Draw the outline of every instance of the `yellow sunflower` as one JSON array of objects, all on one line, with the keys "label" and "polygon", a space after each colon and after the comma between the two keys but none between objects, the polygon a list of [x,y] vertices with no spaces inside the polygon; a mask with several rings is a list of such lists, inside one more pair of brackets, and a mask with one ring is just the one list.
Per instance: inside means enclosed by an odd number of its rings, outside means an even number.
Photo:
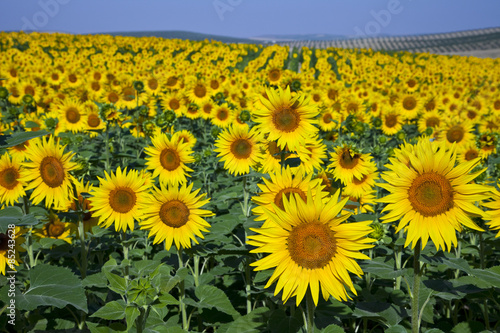
[{"label": "yellow sunflower", "polygon": [[191,156],[192,152],[190,143],[186,142],[179,136],[174,136],[170,139],[164,132],[151,138],[153,147],[146,147],[145,150],[146,154],[150,156],[146,158],[146,163],[147,169],[153,169],[153,177],[159,176],[160,182],[176,186],[176,185],[185,183],[187,181],[186,176],[188,176],[187,172],[193,172],[186,164],[194,162],[194,158]]},{"label": "yellow sunflower", "polygon": [[57,110],[59,115],[59,123],[62,127],[62,131],[80,132],[87,128],[87,111],[83,104],[79,100],[68,98],[63,101],[57,106]]},{"label": "yellow sunflower", "polygon": [[323,191],[316,191],[316,188],[323,189],[322,180],[320,179],[312,179],[312,174],[305,175],[303,170],[286,167],[286,168],[275,173],[270,173],[270,179],[263,178],[264,184],[257,184],[261,191],[257,196],[253,196],[252,199],[258,206],[251,211],[256,215],[258,215],[255,220],[269,220],[268,211],[274,212],[274,205],[284,210],[283,199],[286,195],[288,199],[292,193],[298,194],[305,200],[308,188],[312,189],[314,194],[319,194],[323,199],[330,193]]},{"label": "yellow sunflower", "polygon": [[285,161],[289,159],[296,159],[300,157],[295,153],[290,152],[286,146],[284,149],[279,146],[276,141],[269,141],[265,140],[261,147],[261,152],[262,156],[261,165],[259,172],[264,173],[273,173],[277,170],[281,168],[281,156],[284,151],[284,155]]},{"label": "yellow sunflower", "polygon": [[450,148],[452,144],[455,144],[457,152],[463,151],[467,146],[475,141],[475,136],[473,133],[473,124],[470,122],[457,119],[454,119],[449,121],[439,129],[436,135],[437,140],[441,142],[445,142]]},{"label": "yellow sunflower", "polygon": [[274,293],[276,295],[282,290],[282,299],[284,303],[291,297],[296,297],[296,305],[300,304],[309,287],[314,302],[317,306],[320,291],[325,300],[332,296],[338,300],[345,301],[351,298],[348,294],[346,288],[356,295],[356,291],[349,275],[350,272],[360,276],[364,274],[355,259],[370,259],[359,251],[373,247],[373,239],[366,237],[373,229],[368,225],[372,222],[343,223],[351,214],[347,214],[338,216],[348,199],[338,201],[339,191],[326,204],[318,192],[314,198],[310,188],[304,200],[298,193],[289,198],[283,197],[284,210],[274,205],[274,212],[267,212],[274,223],[264,228],[252,229],[257,235],[249,236],[248,244],[256,247],[250,253],[269,253],[267,256],[251,264],[256,270],[275,269],[265,288],[277,281],[277,285]]},{"label": "yellow sunflower", "polygon": [[25,195],[25,191],[23,186],[25,186],[24,182],[20,181],[21,167],[19,159],[13,158],[12,160],[8,153],[6,153],[0,157],[0,205],[6,204],[6,205],[10,206],[19,201],[20,197]]},{"label": "yellow sunflower", "polygon": [[76,230],[76,224],[68,222],[61,222],[60,218],[54,212],[50,211],[47,216],[46,222],[41,229],[33,229],[33,235],[40,238],[47,238],[58,239],[63,240],[70,244],[72,243],[72,237]]},{"label": "yellow sunflower", "polygon": [[73,198],[72,189],[72,184],[75,180],[69,172],[78,168],[77,164],[70,161],[75,153],[70,152],[65,154],[64,151],[65,146],[60,146],[59,141],[55,142],[54,136],[50,136],[47,141],[41,138],[37,138],[30,140],[30,144],[26,151],[27,162],[20,163],[24,167],[21,171],[21,177],[20,181],[27,183],[25,191],[33,190],[30,199],[33,205],[36,205],[45,199],[45,206],[49,208],[53,205],[57,208],[64,206],[65,203]]},{"label": "yellow sunflower", "polygon": [[134,230],[134,219],[140,218],[142,213],[141,208],[150,201],[148,191],[150,183],[138,174],[137,170],[131,170],[127,173],[126,168],[122,171],[119,166],[116,172],[116,176],[112,171],[110,176],[105,170],[105,179],[98,177],[100,184],[98,188],[94,188],[91,194],[90,202],[93,212],[93,216],[99,216],[99,224],[107,228],[114,224],[116,232],[119,230],[126,231],[127,229]]},{"label": "yellow sunflower", "polygon": [[385,111],[387,112],[383,112],[381,117],[382,119],[382,130],[384,134],[390,136],[394,135],[402,129],[403,122],[403,118],[399,112],[395,111]]},{"label": "yellow sunflower", "polygon": [[[8,229],[8,232],[5,234],[0,232],[0,274],[5,276],[7,271],[16,271],[15,266],[19,266],[22,261],[20,258],[20,253],[27,251],[22,246],[25,241],[23,234],[25,233],[26,229],[17,226],[13,229]],[[12,253],[14,253],[14,258],[12,258]],[[9,230],[13,230],[12,232]]]},{"label": "yellow sunflower", "polygon": [[254,167],[261,159],[259,144],[261,140],[259,133],[255,127],[250,130],[247,128],[239,126],[232,126],[220,133],[216,142],[214,151],[220,153],[216,156],[220,158],[220,162],[224,162],[224,168],[234,175],[246,174],[250,172],[250,167]]},{"label": "yellow sunflower", "polygon": [[486,211],[483,218],[489,221],[485,224],[489,225],[489,230],[499,230],[499,231],[494,238],[500,237],[500,193],[497,189],[493,189],[492,194],[492,200],[488,202],[484,202],[482,205],[490,209],[490,210]]},{"label": "yellow sunflower", "polygon": [[283,147],[286,145],[289,149],[293,151],[297,150],[300,145],[304,145],[306,137],[315,136],[319,129],[313,125],[319,123],[315,118],[319,113],[317,108],[311,104],[309,99],[304,95],[291,96],[290,87],[288,86],[284,91],[281,87],[276,90],[270,89],[266,89],[267,98],[259,95],[260,101],[264,107],[253,111],[254,120],[258,123],[258,129],[264,134],[269,133],[268,140],[272,141],[277,140],[279,146]]},{"label": "yellow sunflower", "polygon": [[177,249],[191,247],[191,240],[198,244],[196,237],[204,238],[202,231],[207,233],[211,225],[202,218],[213,216],[212,212],[200,208],[210,201],[204,198],[205,194],[198,195],[199,189],[192,191],[193,183],[188,186],[184,183],[180,189],[176,186],[167,188],[162,184],[160,189],[154,187],[152,194],[153,200],[147,203],[142,213],[142,219],[140,222],[140,229],[149,230],[148,238],[154,236],[153,244],[165,241],[165,249],[168,251],[174,242]]},{"label": "yellow sunflower", "polygon": [[391,159],[391,164],[385,165],[390,171],[384,172],[381,177],[387,182],[376,184],[391,193],[377,201],[388,204],[381,212],[389,212],[381,218],[387,222],[399,221],[396,232],[405,228],[407,234],[405,246],[412,244],[412,249],[420,239],[424,248],[430,236],[437,249],[441,248],[450,250],[452,245],[457,246],[456,231],[462,231],[462,225],[481,231],[483,230],[471,220],[470,216],[483,216],[483,212],[473,203],[487,198],[488,186],[469,183],[486,169],[471,174],[468,173],[479,164],[480,159],[475,159],[456,166],[456,150],[454,145],[449,149],[443,144],[432,143],[427,137],[415,144],[411,153],[408,149],[409,166],[398,158]]},{"label": "yellow sunflower", "polygon": [[210,118],[212,123],[213,124],[217,126],[222,128],[226,128],[231,125],[235,117],[235,114],[233,110],[229,108],[228,103],[224,103],[219,106],[215,106],[212,110],[212,113]]},{"label": "yellow sunflower", "polygon": [[351,182],[354,176],[360,179],[369,172],[368,168],[373,162],[371,161],[372,157],[368,154],[363,154],[355,152],[350,146],[340,146],[335,149],[331,156],[330,164],[327,170],[332,171],[333,175],[336,180],[341,180],[345,184]]}]

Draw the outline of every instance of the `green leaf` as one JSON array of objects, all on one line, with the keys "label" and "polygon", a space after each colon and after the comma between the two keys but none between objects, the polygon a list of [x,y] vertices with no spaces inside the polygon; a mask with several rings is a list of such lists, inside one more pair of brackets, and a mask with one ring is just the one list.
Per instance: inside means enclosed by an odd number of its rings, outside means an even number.
[{"label": "green leaf", "polygon": [[164,279],[161,284],[160,288],[162,292],[166,294],[170,292],[177,284],[185,279],[188,273],[188,269],[185,267],[182,268],[177,270],[176,275],[167,280],[168,279]]},{"label": "green leaf", "polygon": [[131,306],[127,306],[125,310],[125,315],[127,326],[127,331],[129,332],[134,325],[135,323],[136,318],[140,315],[140,311],[137,307]]},{"label": "green leaf", "polygon": [[295,313],[292,317],[287,315],[284,310],[279,309],[272,312],[268,322],[269,326],[271,332],[275,333],[287,333],[298,332],[301,327],[303,327],[303,322],[302,318],[301,311],[295,311]]},{"label": "green leaf", "polygon": [[397,325],[403,318],[398,313],[405,315],[406,312],[404,308],[398,307],[392,304],[381,302],[358,302],[352,316],[361,318],[366,317],[378,319],[383,323],[389,326]]},{"label": "green leaf", "polygon": [[368,272],[373,274],[381,278],[388,279],[393,279],[404,274],[403,270],[395,270],[395,264],[393,259],[388,260],[383,257],[378,257],[371,260],[367,260],[359,263],[364,272]]},{"label": "green leaf", "polygon": [[39,264],[29,271],[29,275],[30,287],[25,293],[16,295],[17,300],[16,304],[19,310],[33,310],[41,306],[53,306],[58,308],[62,308],[68,305],[71,305],[78,309],[87,313],[87,299],[80,279],[67,268],[54,266],[43,264]]},{"label": "green leaf", "polygon": [[106,277],[104,273],[100,272],[92,275],[87,276],[82,282],[83,287],[91,287],[106,288],[107,286],[107,281]]},{"label": "green leaf", "polygon": [[443,265],[444,269],[457,269],[462,271],[468,274],[472,274],[472,269],[464,258],[447,258],[443,256],[437,256],[430,257],[426,255],[421,255],[421,261],[430,265],[435,266]]},{"label": "green leaf", "polygon": [[217,332],[224,333],[240,332],[243,333],[257,333],[262,332],[266,322],[265,315],[269,310],[267,307],[260,307],[255,309],[249,313],[243,316],[236,318],[233,322],[224,324],[220,326]]},{"label": "green leaf", "polygon": [[14,133],[11,135],[6,136],[4,135],[0,135],[0,144],[1,144],[0,148],[6,148],[15,146],[23,143],[34,138],[50,134],[49,132],[44,130],[39,130],[41,131],[24,132],[20,132]]},{"label": "green leaf", "polygon": [[343,328],[337,325],[333,324],[332,324],[319,331],[322,333],[343,333],[345,332]]},{"label": "green leaf", "polygon": [[126,304],[122,299],[117,301],[112,301],[107,303],[93,314],[89,317],[96,317],[108,320],[117,320],[124,319],[126,314],[125,313]]},{"label": "green leaf", "polygon": [[197,302],[191,299],[185,299],[185,303],[192,306],[200,308],[206,308],[208,309],[215,308],[220,311],[233,316],[234,318],[240,315],[234,308],[226,294],[221,290],[215,286],[207,285],[199,285],[195,290],[195,294],[199,301]]},{"label": "green leaf", "polygon": [[120,294],[124,294],[127,289],[126,279],[115,274],[108,271],[104,271],[104,273],[110,285],[110,289]]},{"label": "green leaf", "polygon": [[2,209],[0,212],[0,233],[6,233],[9,224],[13,224],[17,226],[31,226],[36,225],[40,223],[38,219],[37,220],[33,214],[24,215],[22,209],[16,206],[12,206]]},{"label": "green leaf", "polygon": [[408,332],[404,326],[399,325],[395,325],[388,328],[383,332],[388,333],[406,333]]},{"label": "green leaf", "polygon": [[175,297],[170,294],[162,294],[162,295],[158,297],[159,302],[164,305],[178,305],[179,303],[179,302]]},{"label": "green leaf", "polygon": [[499,288],[500,288],[500,266],[496,266],[491,268],[485,269],[473,269],[472,271],[472,275],[473,275],[490,285],[490,287]]},{"label": "green leaf", "polygon": [[480,332],[484,330],[485,328],[483,323],[475,321],[472,321],[468,322],[462,322],[456,325],[451,331],[451,332],[456,333],[471,333]]}]

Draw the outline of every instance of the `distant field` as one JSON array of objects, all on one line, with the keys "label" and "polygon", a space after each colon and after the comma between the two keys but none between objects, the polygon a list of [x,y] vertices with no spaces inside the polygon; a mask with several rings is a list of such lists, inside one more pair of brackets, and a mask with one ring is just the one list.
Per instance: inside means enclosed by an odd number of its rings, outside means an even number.
[{"label": "distant field", "polygon": [[271,44],[287,45],[291,47],[327,48],[329,47],[352,48],[393,51],[427,52],[431,53],[442,54],[496,58],[500,57],[500,27],[492,28],[439,34],[419,35],[411,36],[356,38],[345,38],[339,37],[335,39],[333,35],[324,35],[329,40],[318,40],[318,36],[313,36],[308,40],[300,40],[301,36],[266,36],[262,38],[246,39],[179,31],[120,32],[110,34],[117,35],[140,37],[150,36],[171,39],[186,39],[198,41],[207,39],[228,43]]}]

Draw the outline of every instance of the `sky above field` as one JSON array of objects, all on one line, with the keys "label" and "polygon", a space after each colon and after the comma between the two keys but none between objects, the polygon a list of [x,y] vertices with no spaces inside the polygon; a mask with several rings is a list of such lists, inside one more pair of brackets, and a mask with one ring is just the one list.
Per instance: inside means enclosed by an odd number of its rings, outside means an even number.
[{"label": "sky above field", "polygon": [[2,2],[2,11],[0,15],[0,31],[34,30],[39,31],[55,31],[79,34],[136,31],[180,30],[234,37],[252,37],[269,34],[279,35],[290,34],[328,34],[363,37],[368,36],[424,34],[476,29],[500,26],[500,0],[471,1],[467,0],[350,0],[337,1],[327,0],[156,0],[139,1],[135,0],[60,0],[14,1]]}]

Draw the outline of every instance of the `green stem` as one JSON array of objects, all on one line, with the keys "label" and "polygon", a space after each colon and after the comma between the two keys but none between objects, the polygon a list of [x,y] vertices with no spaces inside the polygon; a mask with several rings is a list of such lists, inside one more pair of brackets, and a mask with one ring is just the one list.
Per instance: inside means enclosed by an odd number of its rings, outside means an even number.
[{"label": "green stem", "polygon": [[85,236],[84,223],[81,214],[82,213],[78,213],[79,217],[78,226],[79,236],[81,244],[81,276],[83,280],[86,276],[88,265],[87,249],[86,247],[85,240]]},{"label": "green stem", "polygon": [[419,260],[421,248],[421,240],[419,240],[416,245],[414,251],[414,276],[412,298],[412,333],[418,333],[420,324],[419,317],[419,292],[421,277],[420,262]]},{"label": "green stem", "polygon": [[306,293],[306,308],[307,314],[306,333],[310,333],[314,332],[314,318],[315,306],[311,291],[309,288]]},{"label": "green stem", "polygon": [[127,236],[126,231],[123,231],[123,229],[120,233],[122,246],[123,248],[123,255],[124,259],[122,260],[126,261],[126,264],[124,268],[125,272],[124,277],[126,280],[128,285],[129,275],[129,245],[127,241]]},{"label": "green stem", "polygon": [[[402,256],[403,248],[402,246],[397,246],[397,248],[395,248],[395,259],[396,269],[399,270],[401,269]],[[397,276],[396,279],[394,289],[396,290],[400,290],[402,278],[401,276]],[[404,236],[404,232],[402,229],[398,234],[398,238],[403,238]]]},{"label": "green stem", "polygon": [[27,248],[29,259],[29,269],[32,269],[36,264],[36,262],[33,255],[33,238],[32,233],[33,229],[30,225],[30,230],[29,230],[27,242],[28,242],[28,248]]},{"label": "green stem", "polygon": [[252,307],[251,286],[251,270],[250,265],[251,259],[249,255],[246,260],[245,269],[245,286],[246,296],[247,314],[248,314],[252,311]]},{"label": "green stem", "polygon": [[109,139],[109,127],[107,127],[105,131],[105,138],[104,136],[105,142],[105,171],[109,172],[110,170],[110,158]]},{"label": "green stem", "polygon": [[480,252],[479,250],[480,260],[480,267],[481,269],[485,269],[484,249],[484,244],[483,240],[482,233],[479,233],[479,244]]},{"label": "green stem", "polygon": [[[189,329],[185,304],[184,302],[185,296],[185,287],[184,280],[182,280],[179,284],[179,308],[181,313],[182,319],[182,325],[184,330],[188,331]],[[179,269],[183,268],[184,266],[183,260],[182,257],[182,248],[181,246],[178,250],[178,255]]]}]

